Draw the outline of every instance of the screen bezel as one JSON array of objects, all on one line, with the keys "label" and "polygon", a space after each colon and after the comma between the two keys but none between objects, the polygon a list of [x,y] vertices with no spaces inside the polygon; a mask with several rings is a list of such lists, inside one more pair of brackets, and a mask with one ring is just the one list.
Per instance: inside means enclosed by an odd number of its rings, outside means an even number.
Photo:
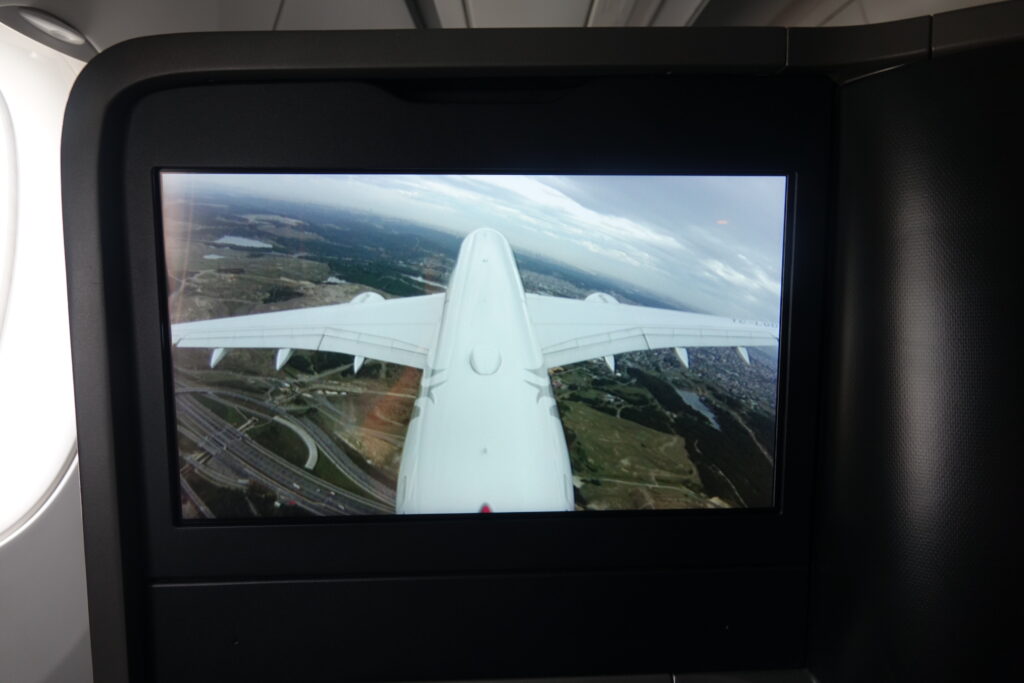
[{"label": "screen bezel", "polygon": [[[494,81],[450,80],[410,92],[400,80],[241,84],[166,89],[141,98],[131,113],[124,157],[125,223],[120,227],[129,269],[122,282],[130,294],[134,341],[133,392],[138,412],[138,451],[147,454],[137,465],[142,494],[134,503],[144,529],[148,573],[152,578],[282,577],[355,576],[429,573],[773,565],[806,561],[810,467],[817,430],[817,395],[824,246],[823,235],[827,161],[827,84],[814,77],[774,79],[736,76],[727,80],[699,77],[508,80],[498,101],[463,94],[493,91]],[[174,425],[160,245],[157,175],[162,170],[254,172],[559,173],[786,175],[788,192],[774,508],[724,511],[636,511],[307,519],[294,523],[180,525],[176,520]],[[617,126],[631,129],[631,139],[606,145],[599,164],[592,161],[591,134]],[[330,135],[351,126],[369,131],[369,138],[345,144]],[[272,110],[273,128],[262,117],[246,114],[256,97]],[[708,110],[688,111],[682,106],[694,100],[715,103]],[[701,129],[700,138],[665,131],[687,129],[684,122]],[[754,126],[742,112],[756,109],[764,116]],[[504,131],[501,140],[485,136],[488,125]],[[475,131],[472,145],[464,145],[464,130]]]}]

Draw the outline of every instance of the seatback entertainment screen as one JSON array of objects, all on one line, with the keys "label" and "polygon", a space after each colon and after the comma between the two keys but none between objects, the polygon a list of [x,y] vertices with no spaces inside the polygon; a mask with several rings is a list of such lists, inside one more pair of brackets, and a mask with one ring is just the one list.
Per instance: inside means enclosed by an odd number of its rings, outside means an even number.
[{"label": "seatback entertainment screen", "polygon": [[182,520],[405,514],[764,508],[774,505],[776,407],[786,201],[785,176],[508,175],[223,173],[162,171],[160,184]]}]

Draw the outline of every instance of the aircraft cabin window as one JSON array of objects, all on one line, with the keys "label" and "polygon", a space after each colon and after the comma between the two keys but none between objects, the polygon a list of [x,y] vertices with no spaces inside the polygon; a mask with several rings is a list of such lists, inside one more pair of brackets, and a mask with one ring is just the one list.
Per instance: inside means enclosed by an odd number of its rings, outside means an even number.
[{"label": "aircraft cabin window", "polygon": [[75,459],[75,431],[61,211],[59,148],[64,108],[72,84],[83,64],[36,42],[0,24],[0,543],[14,535],[46,502]]}]

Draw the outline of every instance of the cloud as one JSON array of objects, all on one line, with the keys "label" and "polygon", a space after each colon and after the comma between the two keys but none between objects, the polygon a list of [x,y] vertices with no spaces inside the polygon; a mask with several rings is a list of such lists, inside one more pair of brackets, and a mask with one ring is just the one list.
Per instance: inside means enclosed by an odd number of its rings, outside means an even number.
[{"label": "cloud", "polygon": [[[781,288],[782,240],[785,210],[785,178],[732,176],[567,176],[358,174],[341,175],[227,174],[204,176],[202,182],[239,192],[361,211],[412,221],[460,236],[484,226],[502,231],[517,252],[525,252],[627,283],[688,308],[721,315],[777,322]],[[197,174],[171,174],[177,176],[168,187],[198,180]]]},{"label": "cloud", "polygon": [[612,214],[601,213],[586,207],[556,188],[544,182],[545,177],[492,175],[488,176],[470,176],[473,180],[509,191],[518,195],[519,199],[535,210],[541,209],[560,222],[564,230],[578,233],[596,231],[607,237],[628,242],[640,242],[662,248],[679,248],[679,243],[673,236],[631,219]]},{"label": "cloud", "polygon": [[711,273],[731,284],[750,290],[771,292],[776,295],[781,294],[781,283],[769,277],[759,268],[754,268],[745,273],[715,259],[707,259],[701,262]]}]

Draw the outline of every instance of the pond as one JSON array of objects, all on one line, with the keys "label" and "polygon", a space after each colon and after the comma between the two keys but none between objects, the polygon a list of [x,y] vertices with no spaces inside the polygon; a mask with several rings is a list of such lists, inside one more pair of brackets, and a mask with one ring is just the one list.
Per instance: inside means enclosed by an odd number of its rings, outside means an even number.
[{"label": "pond", "polygon": [[687,390],[682,390],[677,388],[676,392],[687,405],[703,415],[708,419],[712,427],[721,432],[721,428],[713,411],[705,404],[700,396],[695,392]]}]

